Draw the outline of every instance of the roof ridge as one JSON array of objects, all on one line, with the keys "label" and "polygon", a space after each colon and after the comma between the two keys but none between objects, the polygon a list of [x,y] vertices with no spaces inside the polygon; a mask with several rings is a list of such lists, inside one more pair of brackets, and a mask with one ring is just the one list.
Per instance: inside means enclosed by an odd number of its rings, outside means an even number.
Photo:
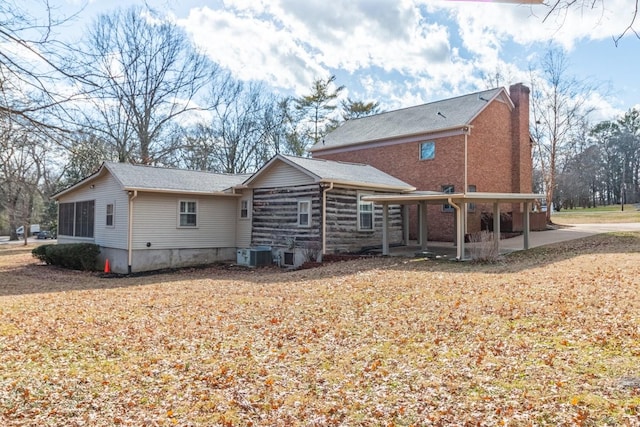
[{"label": "roof ridge", "polygon": [[317,162],[329,162],[339,164],[352,165],[361,166],[372,167],[371,165],[364,163],[356,162],[352,162],[336,160],[318,158],[308,157],[297,156],[287,155],[283,155],[281,156],[292,158],[304,160],[309,160]]},{"label": "roof ridge", "polygon": [[230,173],[201,170],[188,169],[171,166],[163,166],[122,162],[105,161],[105,164],[110,165],[120,165],[152,169],[166,171],[177,171],[190,172],[211,174],[214,175],[231,176],[231,177],[250,174],[251,173]]},{"label": "roof ridge", "polygon": [[469,97],[477,95],[484,93],[502,90],[502,89],[507,90],[503,87],[495,87],[495,88],[478,91],[437,100],[409,106],[399,108],[392,110],[385,111],[367,116],[351,119],[349,120],[357,121],[367,119],[374,117],[378,117],[383,115],[402,111],[426,106],[443,102],[450,101],[458,99],[465,97]]}]

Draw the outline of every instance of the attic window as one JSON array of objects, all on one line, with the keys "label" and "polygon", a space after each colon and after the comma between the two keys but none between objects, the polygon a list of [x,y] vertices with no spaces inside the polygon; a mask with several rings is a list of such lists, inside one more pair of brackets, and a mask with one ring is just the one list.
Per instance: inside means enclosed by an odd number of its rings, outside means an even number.
[{"label": "attic window", "polygon": [[422,142],[420,145],[420,160],[430,160],[435,158],[435,142],[431,141],[429,142]]}]

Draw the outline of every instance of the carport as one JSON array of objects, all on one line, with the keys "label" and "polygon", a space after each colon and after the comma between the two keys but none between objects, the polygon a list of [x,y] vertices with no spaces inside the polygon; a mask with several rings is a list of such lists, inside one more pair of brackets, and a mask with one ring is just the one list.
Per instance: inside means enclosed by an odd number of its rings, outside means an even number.
[{"label": "carport", "polygon": [[[447,193],[427,191],[417,191],[412,193],[404,194],[372,195],[363,197],[363,201],[370,201],[383,206],[383,217],[382,250],[383,255],[389,255],[389,205],[418,205],[419,209],[418,217],[420,234],[419,239],[422,250],[427,250],[427,204],[450,204],[455,210],[455,217],[456,233],[455,240],[457,251],[456,259],[464,260],[465,246],[465,235],[467,207],[468,203],[478,203],[493,204],[493,240],[497,251],[499,251],[500,239],[500,204],[523,204],[523,224],[524,250],[529,248],[530,221],[529,216],[533,202],[544,197],[544,195],[531,193],[527,194],[521,193],[483,193],[479,192],[457,193]],[[409,228],[408,216],[405,210],[403,230],[405,234],[404,241],[409,242],[408,232]]]}]

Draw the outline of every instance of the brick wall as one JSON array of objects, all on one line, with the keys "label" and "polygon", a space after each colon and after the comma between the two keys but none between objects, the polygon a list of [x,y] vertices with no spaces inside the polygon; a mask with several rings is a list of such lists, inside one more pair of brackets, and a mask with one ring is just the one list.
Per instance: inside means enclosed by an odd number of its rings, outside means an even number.
[{"label": "brick wall", "polygon": [[[512,110],[508,103],[498,100],[493,101],[472,121],[470,133],[467,137],[468,163],[468,185],[475,185],[478,192],[531,192],[531,150],[528,126],[528,99],[529,89],[520,84],[511,87],[511,96],[516,96],[516,108]],[[454,185],[455,192],[464,192],[464,154],[465,136],[461,134],[432,140],[428,135],[413,142],[370,148],[360,146],[356,149],[328,154],[316,151],[313,157],[334,160],[369,164],[414,186],[419,190],[441,191],[443,185]],[[428,210],[428,230],[429,240],[453,241],[455,213],[442,211],[442,205],[429,205]],[[480,217],[483,210],[491,211],[491,205],[477,205],[475,210],[468,215],[468,233],[480,230]],[[435,158],[431,160],[419,160],[420,142],[435,141]],[[411,208],[410,213],[411,230],[410,238],[415,239],[417,235],[416,208]],[[519,210],[519,205],[501,207],[502,211]]]}]

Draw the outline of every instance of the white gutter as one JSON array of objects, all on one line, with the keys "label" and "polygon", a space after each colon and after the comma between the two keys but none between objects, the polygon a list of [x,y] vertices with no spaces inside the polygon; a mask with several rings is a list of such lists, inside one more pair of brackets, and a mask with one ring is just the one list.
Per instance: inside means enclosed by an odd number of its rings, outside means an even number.
[{"label": "white gutter", "polygon": [[326,196],[327,192],[333,190],[334,186],[334,182],[330,182],[328,187],[323,188],[322,211],[322,255],[326,255],[326,205],[327,201],[326,200]]},{"label": "white gutter", "polygon": [[134,190],[133,192],[129,191],[128,193],[129,197],[129,201],[128,236],[128,273],[132,273],[132,237],[133,227],[132,229],[133,223],[133,201],[138,195],[138,191]]}]

